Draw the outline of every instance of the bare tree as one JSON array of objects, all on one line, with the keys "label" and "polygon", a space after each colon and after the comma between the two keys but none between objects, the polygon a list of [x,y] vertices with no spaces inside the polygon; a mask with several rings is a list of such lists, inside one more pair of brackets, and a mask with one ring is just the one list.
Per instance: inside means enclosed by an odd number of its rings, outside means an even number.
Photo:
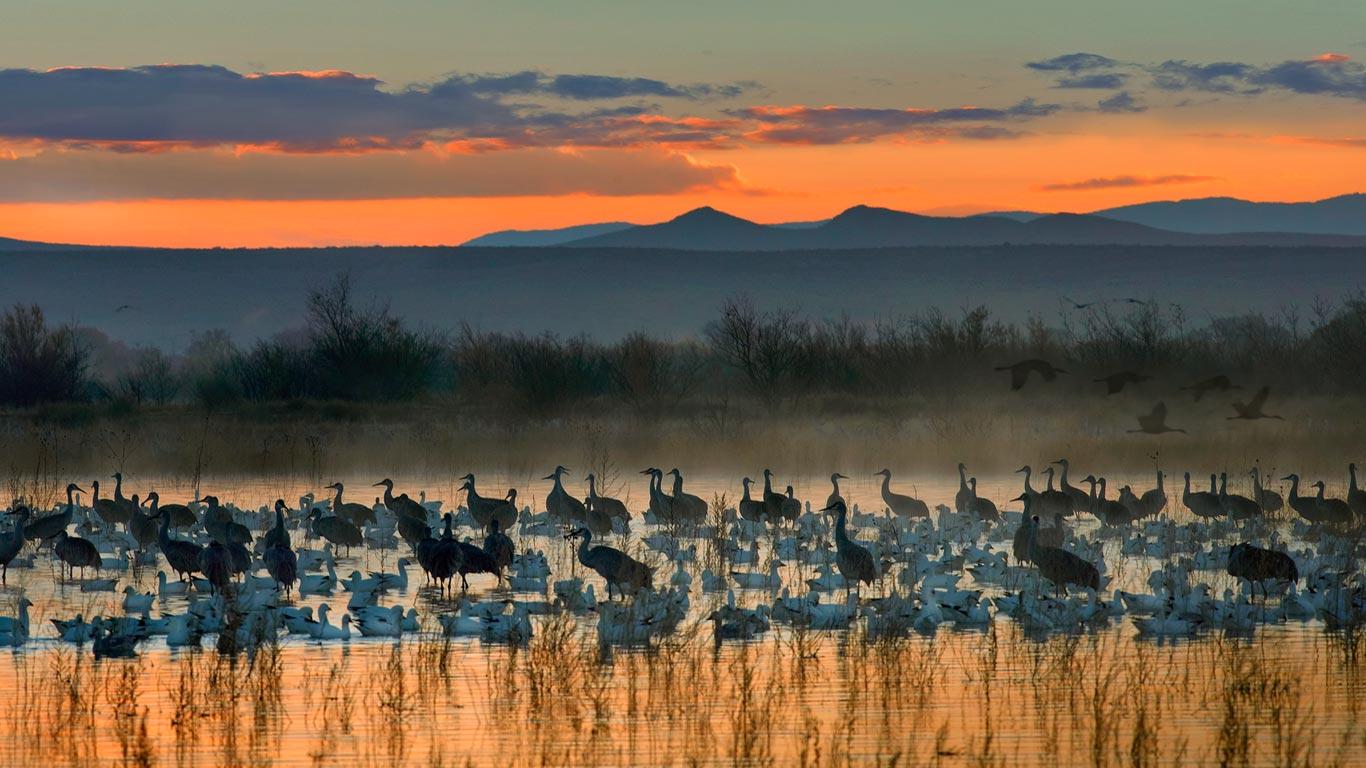
[{"label": "bare tree", "polygon": [[721,317],[707,326],[705,333],[717,357],[743,374],[757,397],[771,408],[779,404],[788,391],[790,381],[803,354],[803,347],[810,333],[809,323],[792,308],[782,308],[763,313],[757,312],[747,295],[725,301],[721,309]]}]

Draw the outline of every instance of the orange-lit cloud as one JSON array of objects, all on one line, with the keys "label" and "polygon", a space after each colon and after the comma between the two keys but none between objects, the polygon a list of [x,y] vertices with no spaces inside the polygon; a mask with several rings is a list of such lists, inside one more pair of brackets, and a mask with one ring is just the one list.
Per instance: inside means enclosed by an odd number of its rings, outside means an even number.
[{"label": "orange-lit cloud", "polygon": [[1040,185],[1039,189],[1046,191],[1077,191],[1187,184],[1215,181],[1216,177],[1199,175],[1181,174],[1170,174],[1153,176],[1124,175],[1093,178],[1077,181],[1052,183]]}]

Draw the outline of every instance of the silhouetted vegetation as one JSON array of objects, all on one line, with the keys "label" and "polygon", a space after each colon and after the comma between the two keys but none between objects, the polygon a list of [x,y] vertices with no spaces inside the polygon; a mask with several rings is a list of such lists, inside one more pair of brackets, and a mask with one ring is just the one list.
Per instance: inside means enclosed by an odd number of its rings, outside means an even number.
[{"label": "silhouetted vegetation", "polygon": [[1037,316],[1018,324],[995,320],[987,306],[968,308],[953,316],[935,308],[866,322],[846,317],[812,319],[793,306],[762,310],[744,296],[725,300],[698,338],[666,339],[635,333],[611,345],[587,338],[480,331],[467,324],[453,334],[411,328],[386,305],[356,306],[347,275],[309,294],[305,327],[239,349],[221,330],[201,334],[178,356],[154,349],[128,349],[92,329],[48,328],[36,307],[14,307],[0,326],[0,402],[18,408],[58,402],[109,401],[140,408],[180,404],[206,407],[311,400],[363,403],[426,401],[493,415],[547,418],[619,407],[637,416],[655,418],[673,413],[703,414],[750,404],[769,411],[812,401],[853,409],[900,400],[1003,391],[1007,381],[992,368],[1024,358],[1047,358],[1074,374],[1056,383],[1060,391],[1090,392],[1095,377],[1129,369],[1154,378],[1157,393],[1221,372],[1250,385],[1271,384],[1280,394],[1355,394],[1366,390],[1366,296],[1353,296],[1339,305],[1287,309],[1275,315],[1251,314],[1191,322],[1183,308],[1155,300],[1129,300],[1066,311],[1051,323]]}]

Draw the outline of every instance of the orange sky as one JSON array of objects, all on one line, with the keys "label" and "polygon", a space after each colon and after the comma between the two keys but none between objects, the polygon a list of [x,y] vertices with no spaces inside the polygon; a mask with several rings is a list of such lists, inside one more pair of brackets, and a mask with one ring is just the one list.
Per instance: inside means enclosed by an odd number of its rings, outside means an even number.
[{"label": "orange sky", "polygon": [[[345,244],[453,244],[496,229],[556,227],[603,220],[658,221],[705,203],[761,222],[825,218],[856,202],[949,214],[995,209],[1090,210],[1147,200],[1229,195],[1258,200],[1309,200],[1361,190],[1366,173],[1366,149],[1292,140],[1277,136],[1235,137],[1146,132],[1143,125],[1130,125],[1123,135],[1072,133],[998,141],[922,143],[879,142],[832,146],[775,146],[689,153],[697,163],[734,166],[746,190],[706,189],[676,194],[605,196],[590,194],[324,201],[147,200],[0,204],[0,233],[10,237],[50,241],[175,246],[247,246]],[[1043,186],[1122,176],[1170,180],[1161,184],[1048,192]]]}]

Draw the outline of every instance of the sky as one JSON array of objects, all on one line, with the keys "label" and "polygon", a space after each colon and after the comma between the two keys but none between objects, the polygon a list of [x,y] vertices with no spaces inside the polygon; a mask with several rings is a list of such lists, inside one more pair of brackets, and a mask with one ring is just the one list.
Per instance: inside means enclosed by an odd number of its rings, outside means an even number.
[{"label": "sky", "polygon": [[554,227],[597,221],[657,222],[703,204],[766,222],[821,219],[857,203],[952,215],[994,210],[1086,211],[1142,201],[1225,195],[1255,200],[1313,200],[1366,189],[1366,2],[1152,1],[1140,3],[1020,2],[485,2],[74,2],[7,2],[0,58],[0,236],[50,241],[183,247],[350,244],[455,244],[492,230]]}]

